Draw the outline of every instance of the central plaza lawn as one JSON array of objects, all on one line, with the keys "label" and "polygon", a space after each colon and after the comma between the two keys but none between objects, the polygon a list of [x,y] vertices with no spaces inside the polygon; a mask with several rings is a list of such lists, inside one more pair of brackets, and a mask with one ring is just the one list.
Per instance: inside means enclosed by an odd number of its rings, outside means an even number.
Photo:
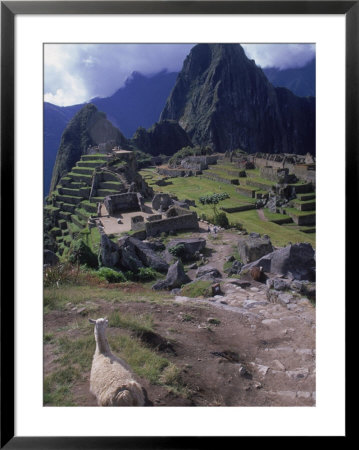
[{"label": "central plaza lawn", "polygon": [[[175,195],[181,200],[187,199],[196,201],[196,207],[191,207],[191,210],[196,211],[200,218],[203,213],[208,217],[213,216],[213,207],[209,205],[203,205],[199,202],[199,198],[207,194],[228,192],[230,198],[218,203],[217,208],[224,207],[233,207],[255,202],[255,200],[241,195],[236,191],[236,186],[226,184],[208,179],[202,176],[195,177],[180,177],[167,179],[168,185],[164,186],[151,185],[155,192],[163,192]],[[294,243],[301,242],[309,242],[315,248],[315,233],[311,234],[307,234],[303,233],[298,230],[284,227],[273,223],[261,220],[256,209],[234,213],[227,213],[230,224],[240,223],[249,232],[256,232],[262,234],[268,234],[274,246],[285,246],[290,242]],[[157,178],[156,170],[145,169],[140,172],[142,176],[147,175],[146,180],[148,183],[150,174]]]}]

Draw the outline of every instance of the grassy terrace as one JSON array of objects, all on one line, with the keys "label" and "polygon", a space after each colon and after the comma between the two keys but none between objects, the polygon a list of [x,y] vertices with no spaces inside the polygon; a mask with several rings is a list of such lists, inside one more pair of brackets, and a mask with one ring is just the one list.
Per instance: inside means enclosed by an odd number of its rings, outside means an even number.
[{"label": "grassy terrace", "polygon": [[[213,216],[213,210],[211,206],[207,205],[202,205],[199,201],[199,197],[207,193],[214,193],[227,192],[231,197],[223,201],[218,204],[219,207],[233,207],[254,202],[257,200],[240,195],[236,190],[237,186],[222,183],[205,178],[201,176],[186,178],[188,177],[169,178],[167,186],[159,186],[151,184],[151,180],[160,178],[153,168],[142,169],[141,174],[156,192],[164,192],[179,196],[177,198],[193,200],[196,202],[197,208],[191,207],[199,216],[203,213],[209,216]],[[283,246],[290,242],[310,242],[315,248],[315,234],[305,234],[301,232],[299,227],[287,227],[278,225],[274,223],[261,220],[257,210],[251,210],[234,213],[227,213],[230,223],[239,223],[243,225],[248,232],[257,232],[261,234],[268,234],[271,238],[273,244],[277,246]],[[284,215],[278,214],[272,216],[268,216],[266,211],[266,216],[269,220],[289,217]],[[293,212],[303,214],[309,214],[306,212],[300,212],[293,208]]]},{"label": "grassy terrace", "polygon": [[[238,175],[236,176],[233,175],[228,173],[229,168],[227,171],[225,168],[214,166],[210,166],[210,168],[203,173],[207,173],[217,175],[223,178],[231,180],[238,178],[240,177]],[[232,167],[231,171],[235,170]],[[239,170],[238,168],[238,172],[239,174]]]}]

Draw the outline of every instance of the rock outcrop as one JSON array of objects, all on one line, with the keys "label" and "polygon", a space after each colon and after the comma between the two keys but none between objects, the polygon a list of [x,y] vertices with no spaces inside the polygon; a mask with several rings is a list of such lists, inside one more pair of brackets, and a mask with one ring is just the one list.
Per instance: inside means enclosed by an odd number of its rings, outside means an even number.
[{"label": "rock outcrop", "polygon": [[[170,241],[167,246],[166,251],[166,261],[171,260],[175,256],[180,257],[182,261],[191,261],[195,259],[199,253],[205,248],[206,244],[206,240],[202,238],[177,238]],[[178,249],[179,254],[175,255],[175,249]]]},{"label": "rock outcrop", "polygon": [[112,268],[118,266],[120,262],[119,246],[114,243],[110,239],[105,233],[101,233],[100,246],[100,252],[101,262],[103,266]]},{"label": "rock outcrop", "polygon": [[274,251],[253,262],[242,267],[242,272],[249,271],[253,267],[263,267],[263,271],[267,273],[271,273],[286,276],[289,278],[297,280],[304,280],[315,281],[315,251],[309,243],[299,243],[297,244],[290,244],[287,246]]},{"label": "rock outcrop", "polygon": [[250,233],[250,235],[243,239],[239,240],[238,245],[238,250],[241,260],[245,264],[247,264],[257,260],[263,256],[274,251],[270,240],[268,236],[264,235],[262,237],[257,233]]},{"label": "rock outcrop", "polygon": [[210,265],[206,265],[199,268],[196,275],[196,279],[207,280],[211,281],[217,278],[221,278],[222,276],[220,272],[215,268]]},{"label": "rock outcrop", "polygon": [[133,146],[146,153],[156,156],[161,154],[168,155],[172,155],[182,148],[188,146],[192,147],[192,142],[187,134],[179,124],[173,121],[165,120],[155,124],[150,129],[138,128],[136,131],[131,141]]},{"label": "rock outcrop", "polygon": [[157,290],[161,290],[166,289],[170,290],[172,289],[179,288],[183,285],[188,283],[191,281],[184,271],[183,264],[179,260],[170,266],[167,273],[165,280],[159,280],[156,284],[152,286],[152,289]]},{"label": "rock outcrop", "polygon": [[144,265],[150,267],[159,272],[166,273],[169,267],[167,263],[152,249],[150,245],[138,239],[132,238],[130,236],[129,241],[134,245],[136,254],[141,261]]},{"label": "rock outcrop", "polygon": [[291,153],[304,154],[308,152],[315,153],[315,99],[311,97],[305,98],[298,97],[286,88],[274,88],[254,61],[247,58],[242,47],[238,44],[201,44],[194,46],[186,59],[161,115],[161,120],[168,119],[178,121],[179,125],[186,131],[194,144],[209,145],[216,151],[222,152],[239,148],[251,153],[264,151],[268,153]]}]

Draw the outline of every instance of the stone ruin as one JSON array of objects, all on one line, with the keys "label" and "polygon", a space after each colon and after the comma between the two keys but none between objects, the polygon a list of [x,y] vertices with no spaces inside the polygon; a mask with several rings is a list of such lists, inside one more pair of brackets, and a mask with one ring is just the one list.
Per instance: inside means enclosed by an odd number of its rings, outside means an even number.
[{"label": "stone ruin", "polygon": [[[158,213],[146,216],[138,215],[131,217],[131,231],[143,231],[143,238],[169,232],[183,230],[196,230],[199,228],[197,214],[189,210],[189,205],[185,202],[181,202],[164,193],[157,193],[152,200],[152,209]],[[136,192],[129,192],[121,194],[111,195],[104,198],[104,204],[110,216],[117,216],[123,213],[138,211],[145,211],[144,201],[142,195]]]},{"label": "stone ruin", "polygon": [[209,169],[207,166],[217,164],[217,160],[219,159],[219,155],[201,155],[193,156],[188,156],[184,158],[178,163],[173,163],[167,166],[162,166],[157,169],[159,174],[171,177],[179,177],[194,176],[201,175],[203,170]]},{"label": "stone ruin", "polygon": [[109,215],[115,216],[124,212],[127,212],[141,210],[142,205],[140,197],[142,197],[140,193],[134,192],[127,192],[127,193],[111,195],[107,196],[104,200],[104,204],[107,210]]}]

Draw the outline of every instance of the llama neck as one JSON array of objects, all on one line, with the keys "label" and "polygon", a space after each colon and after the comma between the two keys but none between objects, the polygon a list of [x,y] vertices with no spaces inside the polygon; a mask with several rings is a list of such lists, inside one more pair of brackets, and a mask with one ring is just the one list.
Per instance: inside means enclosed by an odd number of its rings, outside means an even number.
[{"label": "llama neck", "polygon": [[107,354],[111,354],[111,351],[106,337],[104,333],[99,333],[96,329],[95,333],[96,343],[96,350],[98,353]]}]

